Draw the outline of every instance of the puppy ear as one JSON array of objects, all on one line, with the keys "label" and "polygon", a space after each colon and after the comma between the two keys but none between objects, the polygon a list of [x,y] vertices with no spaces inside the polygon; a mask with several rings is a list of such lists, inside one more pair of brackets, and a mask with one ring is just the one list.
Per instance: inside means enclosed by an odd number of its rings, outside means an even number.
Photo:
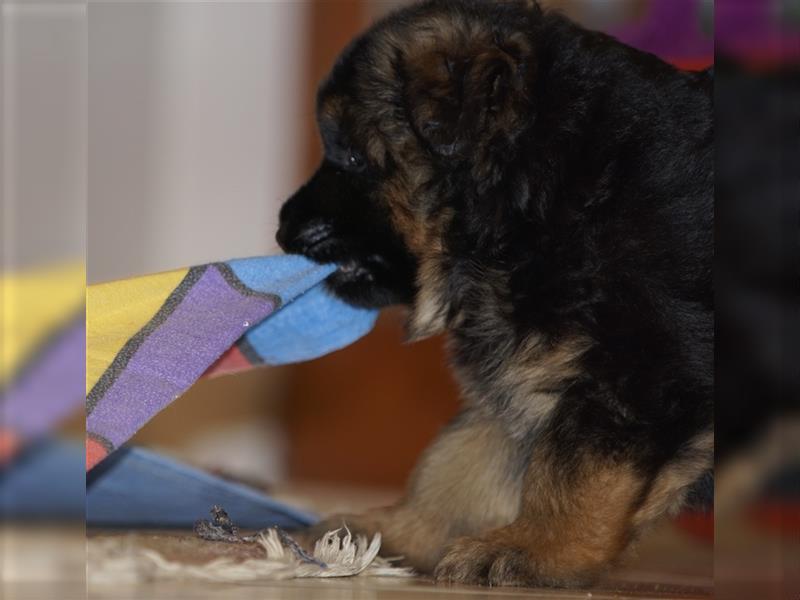
[{"label": "puppy ear", "polygon": [[522,37],[518,40],[503,40],[498,33],[490,33],[480,42],[462,46],[454,45],[453,50],[443,49],[431,50],[411,60],[407,66],[406,100],[411,111],[412,126],[433,152],[442,157],[452,157],[463,155],[467,148],[474,148],[476,143],[496,138],[495,134],[512,131],[525,111],[532,74],[531,53],[528,45]]}]

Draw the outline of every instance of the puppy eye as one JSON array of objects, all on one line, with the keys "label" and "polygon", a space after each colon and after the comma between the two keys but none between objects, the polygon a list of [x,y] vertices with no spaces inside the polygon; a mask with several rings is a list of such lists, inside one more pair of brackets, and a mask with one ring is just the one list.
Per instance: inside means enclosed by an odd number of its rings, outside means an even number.
[{"label": "puppy eye", "polygon": [[356,170],[360,170],[364,165],[364,161],[362,156],[358,152],[352,151],[348,154],[348,166],[352,169]]}]

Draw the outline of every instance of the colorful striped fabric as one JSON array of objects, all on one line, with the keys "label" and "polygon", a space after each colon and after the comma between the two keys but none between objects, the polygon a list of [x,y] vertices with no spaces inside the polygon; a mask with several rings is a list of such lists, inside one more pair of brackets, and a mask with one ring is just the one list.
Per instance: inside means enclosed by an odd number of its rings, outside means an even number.
[{"label": "colorful striped fabric", "polygon": [[89,287],[87,296],[86,441],[87,470],[92,468],[203,376],[216,375],[264,364],[276,365],[311,359],[348,345],[372,329],[377,313],[345,304],[325,291],[322,282],[335,270],[335,266],[315,264],[300,256],[274,256],[227,261]]},{"label": "colorful striped fabric", "polygon": [[66,419],[79,411],[82,398],[85,335],[84,330],[85,267],[80,263],[42,265],[4,274],[0,278],[0,384],[0,469],[9,464],[21,449],[54,430]]}]

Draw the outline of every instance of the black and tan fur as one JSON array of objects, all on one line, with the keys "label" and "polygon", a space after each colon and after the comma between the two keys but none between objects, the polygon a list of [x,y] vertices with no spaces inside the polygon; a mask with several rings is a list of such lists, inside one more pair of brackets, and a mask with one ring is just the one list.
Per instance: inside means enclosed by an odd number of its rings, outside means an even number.
[{"label": "black and tan fur", "polygon": [[[320,89],[317,112],[326,155],[317,173],[282,209],[278,239],[284,249],[341,265],[328,284],[341,297],[360,306],[409,305],[408,337],[415,339],[444,331],[463,396],[463,411],[421,458],[401,503],[346,519],[356,529],[383,532],[385,553],[404,555],[410,564],[440,580],[497,585],[581,585],[593,580],[618,561],[645,527],[682,506],[692,485],[709,474],[713,458],[712,403],[713,311],[711,281],[713,203],[711,77],[708,73],[686,73],[528,2],[434,0],[395,13],[350,44]],[[342,523],[339,516],[319,529]]]}]

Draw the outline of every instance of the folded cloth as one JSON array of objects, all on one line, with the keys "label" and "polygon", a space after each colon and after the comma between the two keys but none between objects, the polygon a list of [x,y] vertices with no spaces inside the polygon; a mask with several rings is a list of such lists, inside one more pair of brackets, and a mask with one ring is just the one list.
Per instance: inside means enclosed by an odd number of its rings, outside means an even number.
[{"label": "folded cloth", "polygon": [[92,468],[203,376],[216,375],[264,364],[276,365],[312,359],[348,345],[372,330],[378,312],[349,306],[324,290],[323,282],[337,267],[317,264],[297,255],[281,255],[235,260],[90,286],[87,293],[86,448],[87,470]]},{"label": "folded cloth", "polygon": [[[3,520],[17,521],[42,520],[50,522],[64,519],[77,521],[86,519],[87,507],[87,490],[84,476],[84,454],[83,445],[79,439],[62,439],[53,435],[27,440],[9,463],[0,470],[0,504]],[[121,513],[125,510],[124,503],[117,502]]]},{"label": "folded cloth", "polygon": [[143,448],[125,446],[87,474],[83,490],[85,501],[84,507],[86,524],[95,527],[154,528],[191,528],[199,518],[207,515],[212,505],[220,504],[230,511],[239,526],[248,529],[259,529],[271,526],[292,529],[308,526],[318,520],[314,515],[269,497],[263,491],[201,470]]},{"label": "folded cloth", "polygon": [[52,433],[66,419],[79,413],[83,399],[85,331],[85,267],[80,263],[38,265],[0,275],[0,288],[3,293],[0,327],[3,342],[0,360],[0,471],[9,464],[23,448]]}]

